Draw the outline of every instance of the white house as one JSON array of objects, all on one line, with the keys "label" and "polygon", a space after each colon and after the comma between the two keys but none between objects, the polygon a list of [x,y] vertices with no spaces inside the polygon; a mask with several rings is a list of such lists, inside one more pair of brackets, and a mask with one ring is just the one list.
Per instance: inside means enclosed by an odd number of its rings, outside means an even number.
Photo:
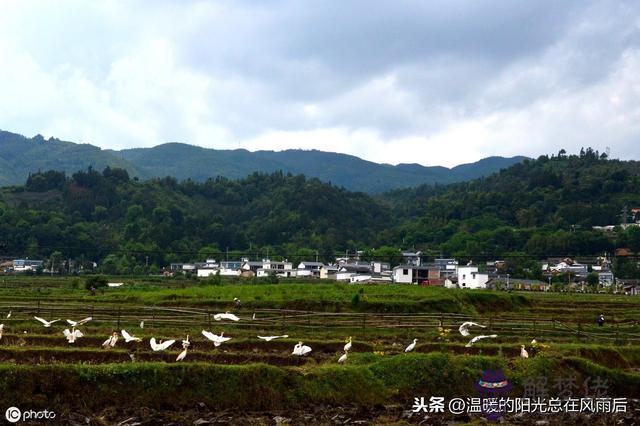
[{"label": "white house", "polygon": [[321,262],[303,261],[298,265],[297,270],[297,277],[320,277],[320,270],[325,265]]},{"label": "white house", "polygon": [[320,278],[323,279],[336,279],[336,275],[338,271],[338,267],[334,265],[323,265],[320,269]]},{"label": "white house", "polygon": [[486,288],[486,284],[489,279],[488,274],[478,272],[478,268],[476,266],[472,266],[458,266],[457,270],[458,288],[467,288],[471,289]]},{"label": "white house", "polygon": [[41,260],[19,259],[15,259],[17,260],[13,260],[13,269],[15,272],[19,272],[32,271],[43,267],[44,262]]},{"label": "white house", "polygon": [[220,275],[225,276],[239,276],[242,271],[242,261],[221,261],[220,264]]}]

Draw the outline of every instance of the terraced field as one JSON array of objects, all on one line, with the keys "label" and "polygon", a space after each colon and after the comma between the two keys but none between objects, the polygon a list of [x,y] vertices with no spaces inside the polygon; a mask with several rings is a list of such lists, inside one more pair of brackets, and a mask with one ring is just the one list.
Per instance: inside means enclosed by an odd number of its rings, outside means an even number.
[{"label": "terraced field", "polygon": [[[82,417],[116,423],[132,413],[140,421],[140,408],[212,418],[222,410],[230,416],[262,412],[308,413],[320,404],[330,410],[365,410],[362,420],[380,422],[390,414],[389,421],[416,422],[422,418],[397,418],[411,408],[413,397],[436,395],[473,396],[473,384],[486,368],[503,368],[519,393],[529,377],[543,376],[550,379],[571,374],[581,380],[594,376],[607,377],[609,395],[640,399],[640,298],[614,295],[466,292],[419,287],[319,284],[229,285],[207,286],[172,280],[126,280],[124,286],[92,294],[72,279],[35,278],[7,279],[0,285],[0,316],[5,328],[0,344],[0,389],[15,390],[0,396],[1,404],[53,408],[68,421]],[[471,330],[473,334],[497,334],[498,338],[485,340],[465,348],[470,337],[462,337],[456,328],[467,319],[487,326]],[[90,316],[94,319],[79,327],[85,335],[70,345],[62,335],[66,319],[78,320]],[[113,349],[102,349],[101,344],[113,332],[125,329],[143,341],[126,343],[121,338]],[[236,312],[241,321],[215,321],[214,314],[232,309],[234,296],[244,303]],[[149,338],[178,340],[168,351],[154,352],[149,345]],[[232,339],[216,348],[200,331],[222,332]],[[300,340],[314,350],[304,358],[290,355],[294,345]],[[348,336],[354,340],[346,365],[336,363]],[[178,364],[175,360],[187,335],[191,342],[186,359]],[[282,334],[290,337],[265,343],[255,336]],[[63,320],[46,329],[32,317]],[[519,357],[521,343],[527,345],[533,356],[527,360]],[[404,348],[415,338],[419,340],[413,354],[404,354]],[[595,317],[602,312],[608,320],[603,328],[595,325]],[[534,350],[529,343],[534,338],[547,347]],[[84,392],[92,396],[78,400],[76,395]],[[384,408],[373,417],[368,410]],[[207,416],[197,407],[207,406]],[[176,396],[176,387],[187,395]]]}]

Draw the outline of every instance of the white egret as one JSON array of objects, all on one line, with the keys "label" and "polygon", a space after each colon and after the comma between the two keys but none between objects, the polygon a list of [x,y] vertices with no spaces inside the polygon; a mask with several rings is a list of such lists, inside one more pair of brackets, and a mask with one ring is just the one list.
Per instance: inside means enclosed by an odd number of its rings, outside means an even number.
[{"label": "white egret", "polygon": [[202,335],[213,342],[215,347],[219,346],[223,343],[230,340],[232,339],[228,337],[223,337],[224,333],[223,331],[219,336],[211,332],[204,330],[202,330]]},{"label": "white egret", "polygon": [[46,328],[50,327],[53,323],[60,321],[60,319],[58,319],[50,321],[45,320],[42,318],[35,316],[34,317],[35,319],[43,324],[44,327]]},{"label": "white egret", "polygon": [[165,350],[175,343],[175,340],[169,340],[164,342],[160,341],[158,344],[153,336],[150,340],[150,345],[153,351],[160,351]]},{"label": "white egret", "polygon": [[490,338],[495,338],[499,337],[495,334],[491,334],[493,335],[482,335],[476,336],[469,341],[465,346],[466,347],[470,347],[478,341],[483,339]]},{"label": "white egret", "polygon": [[531,345],[533,346],[537,345],[537,342],[535,338],[533,340],[532,338]]},{"label": "white egret", "polygon": [[474,322],[465,322],[460,325],[459,330],[459,331],[461,335],[466,337],[470,335],[468,329],[473,326],[482,327],[480,328],[485,328],[487,327]]},{"label": "white egret", "polygon": [[269,341],[280,338],[287,338],[290,336],[286,335],[279,335],[277,336],[256,336],[260,339],[267,341]]},{"label": "white egret", "polygon": [[92,320],[92,317],[88,317],[78,321],[74,321],[69,319],[66,320],[68,324],[69,324],[73,327],[84,324]]},{"label": "white egret", "polygon": [[144,321],[141,321],[139,326],[140,326],[141,329],[145,328],[144,327]]},{"label": "white egret", "polygon": [[256,320],[256,313],[254,312],[252,316],[252,320]]},{"label": "white egret", "polygon": [[73,343],[79,338],[83,337],[83,333],[79,330],[75,329],[75,327],[72,327],[72,330],[66,329],[63,332],[63,334],[70,344]]},{"label": "white egret", "polygon": [[176,361],[177,362],[181,361],[186,357],[188,348],[184,348],[182,352],[177,356]]},{"label": "white egret", "polygon": [[118,339],[118,334],[117,332],[113,332],[111,336],[102,344],[102,347],[105,348],[111,347],[111,348],[115,347],[116,343]]},{"label": "white egret", "polygon": [[133,353],[129,353],[130,360],[133,362],[135,362],[136,358],[135,360],[135,354]]},{"label": "white egret", "polygon": [[347,343],[344,346],[344,351],[347,352],[351,349],[352,345],[352,337],[350,336]]},{"label": "white egret", "polygon": [[189,335],[188,334],[186,340],[182,340],[182,344],[183,350],[178,356],[176,359],[176,362],[183,360],[186,357],[188,348],[190,345],[189,339]]},{"label": "white egret", "polygon": [[126,343],[128,343],[132,341],[138,341],[138,342],[142,340],[141,338],[130,335],[126,330],[122,329],[121,332],[122,335],[125,340]]},{"label": "white egret", "polygon": [[349,353],[345,351],[345,353],[338,359],[338,363],[345,363],[347,360],[348,354]]},{"label": "white egret", "polygon": [[219,313],[214,315],[214,320],[219,321],[224,319],[225,320],[239,321],[240,318],[235,315],[228,312],[223,313],[225,314]]},{"label": "white egret", "polygon": [[8,319],[11,317],[12,313],[12,311],[9,311],[9,312],[6,317]]},{"label": "white egret", "polygon": [[529,358],[529,355],[525,348],[525,345],[521,345],[520,357],[525,358]]},{"label": "white egret", "polygon": [[292,353],[294,355],[300,356],[304,356],[308,354],[312,351],[311,347],[305,345],[304,346],[302,341],[299,342],[299,343],[294,346],[294,349]]},{"label": "white egret", "polygon": [[0,324],[0,340],[2,337],[4,326],[4,324]]},{"label": "white egret", "polygon": [[414,339],[413,342],[406,347],[404,353],[410,352],[414,350],[418,339]]}]

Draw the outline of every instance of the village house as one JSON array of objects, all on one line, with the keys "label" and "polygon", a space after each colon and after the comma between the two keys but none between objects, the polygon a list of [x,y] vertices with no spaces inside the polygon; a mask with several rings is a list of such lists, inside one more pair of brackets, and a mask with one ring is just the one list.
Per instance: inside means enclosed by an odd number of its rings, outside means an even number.
[{"label": "village house", "polygon": [[30,271],[34,271],[38,269],[42,269],[45,262],[41,260],[21,259],[17,259],[12,261],[13,272],[19,273],[24,272]]},{"label": "village house", "polygon": [[220,266],[214,259],[208,259],[203,263],[197,264],[197,271],[196,273],[198,277],[206,277],[217,274],[219,270]]},{"label": "village house", "polygon": [[489,279],[488,274],[479,272],[478,267],[470,265],[465,266],[458,266],[456,270],[457,279],[459,288],[475,289],[486,288],[486,284]]},{"label": "village house", "polygon": [[298,263],[297,270],[297,277],[314,277],[319,278],[321,269],[324,265],[322,262],[305,261]]},{"label": "village house", "polygon": [[339,269],[337,266],[333,265],[323,265],[320,269],[320,279],[331,279],[336,280],[336,273],[337,275]]},{"label": "village house", "polygon": [[286,261],[272,261],[269,259],[264,259],[262,263],[262,267],[256,270],[256,277],[266,277],[273,274],[279,277],[287,278],[296,276],[297,270],[293,270],[293,263]]}]

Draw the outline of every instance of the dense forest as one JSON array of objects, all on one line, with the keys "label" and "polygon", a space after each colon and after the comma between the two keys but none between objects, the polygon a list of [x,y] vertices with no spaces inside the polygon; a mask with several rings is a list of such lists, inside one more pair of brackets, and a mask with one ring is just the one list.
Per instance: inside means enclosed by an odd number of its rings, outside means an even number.
[{"label": "dense forest", "polygon": [[90,168],[67,176],[61,172],[50,171],[31,174],[24,185],[4,188],[0,200],[0,254],[75,260],[76,264],[97,262],[105,272],[132,272],[161,267],[173,261],[200,260],[208,256],[230,256],[307,258],[317,256],[328,261],[334,254],[361,249],[368,258],[379,256],[396,261],[398,248],[415,248],[433,256],[453,256],[480,261],[501,258],[515,259],[523,265],[533,260],[554,256],[600,255],[622,246],[640,252],[640,228],[634,227],[607,232],[591,229],[595,226],[632,222],[632,209],[640,206],[640,164],[636,162],[611,160],[588,148],[577,155],[557,154],[519,163],[488,177],[450,185],[430,185],[373,196],[345,190],[313,178],[279,172],[270,174],[257,173],[235,180],[220,177],[202,182],[182,181],[170,177],[140,181],[123,169],[106,167],[102,172]]}]

